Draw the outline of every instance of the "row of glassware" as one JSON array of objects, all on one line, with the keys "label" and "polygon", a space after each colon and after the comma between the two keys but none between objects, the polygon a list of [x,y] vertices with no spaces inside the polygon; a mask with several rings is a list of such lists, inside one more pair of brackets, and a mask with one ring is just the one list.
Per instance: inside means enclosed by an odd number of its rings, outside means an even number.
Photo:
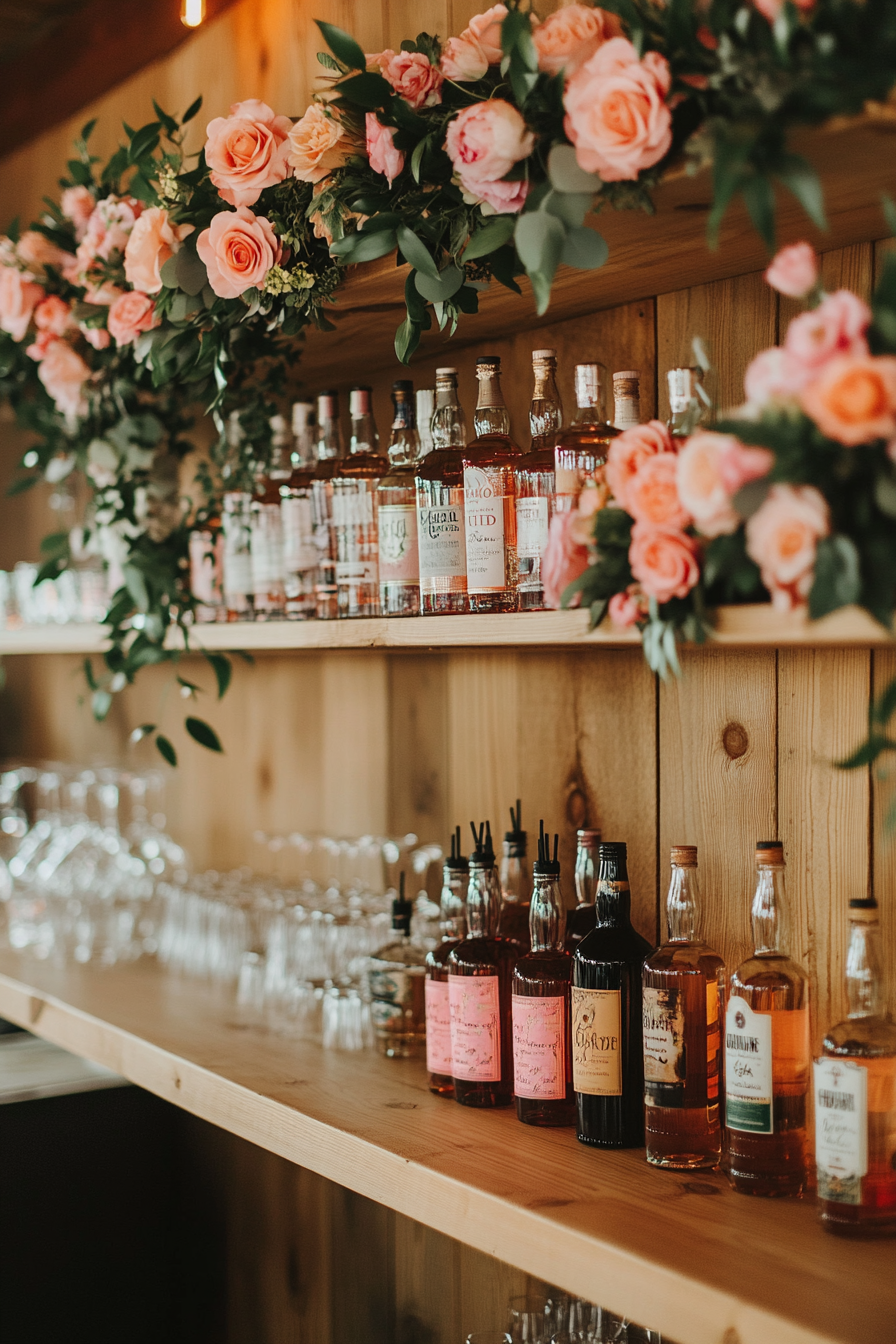
[{"label": "row of glassware", "polygon": [[547,1294],[529,1294],[512,1297],[508,1304],[506,1330],[475,1330],[465,1335],[465,1344],[663,1344],[664,1337],[657,1331],[636,1324],[584,1299],[574,1297],[555,1289],[549,1289]]},{"label": "row of glassware", "polygon": [[0,571],[0,631],[17,629],[29,625],[92,623],[103,621],[108,604],[108,578],[102,564],[98,561],[65,570],[55,578],[36,582],[39,570],[39,565],[22,562],[17,563],[13,571]]}]

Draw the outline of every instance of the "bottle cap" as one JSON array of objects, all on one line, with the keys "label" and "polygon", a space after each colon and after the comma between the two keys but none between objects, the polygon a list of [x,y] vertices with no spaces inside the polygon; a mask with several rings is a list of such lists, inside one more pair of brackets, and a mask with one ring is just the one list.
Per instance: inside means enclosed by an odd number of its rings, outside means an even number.
[{"label": "bottle cap", "polygon": [[393,930],[409,933],[413,907],[410,901],[400,897],[393,900],[392,905],[392,926]]},{"label": "bottle cap", "polygon": [[436,378],[440,379],[457,378],[457,369],[454,367],[444,367],[436,368]]},{"label": "bottle cap", "polygon": [[357,418],[370,414],[371,410],[372,387],[364,385],[356,385],[351,389],[349,399],[349,409],[351,418]]},{"label": "bottle cap", "polygon": [[692,845],[673,845],[671,848],[671,862],[673,866],[682,867],[697,867],[697,847]]},{"label": "bottle cap", "polygon": [[477,370],[481,368],[495,370],[499,370],[501,365],[500,357],[496,356],[479,356],[476,361]]},{"label": "bottle cap", "polygon": [[469,860],[470,866],[474,865],[482,867],[493,867],[495,858],[494,849],[489,821],[480,823],[478,830],[472,820],[470,824],[474,839],[474,847]]},{"label": "bottle cap", "polygon": [[549,360],[556,360],[557,356],[556,349],[545,348],[541,349],[533,350],[532,355],[533,362],[541,362]]},{"label": "bottle cap", "polygon": [[601,836],[601,831],[597,829],[582,828],[577,831],[577,842],[580,847],[593,848],[600,844]]},{"label": "bottle cap", "polygon": [[550,836],[545,834],[543,819],[541,820],[538,847],[538,858],[533,865],[533,876],[560,878],[560,864],[558,860],[558,853],[559,837],[556,833],[553,838],[553,858],[551,855]]},{"label": "bottle cap", "polygon": [[314,424],[314,406],[312,402],[300,401],[292,404],[291,420],[293,435],[299,436]]},{"label": "bottle cap", "polygon": [[458,824],[451,838],[451,853],[445,860],[444,867],[459,871],[467,871],[469,867],[469,860],[462,854],[461,843],[461,828]]},{"label": "bottle cap", "polygon": [[614,372],[613,377],[614,385],[617,381],[624,380],[631,380],[640,381],[640,370],[631,370]]},{"label": "bottle cap", "polygon": [[783,847],[782,843],[778,841],[766,841],[756,841],[755,859],[757,866],[778,866],[784,864]]},{"label": "bottle cap", "polygon": [[335,419],[338,415],[338,393],[332,390],[320,394],[317,399],[318,415],[318,421],[320,425],[326,420]]},{"label": "bottle cap", "polygon": [[625,842],[601,842],[599,852],[600,860],[608,859],[623,860],[627,858],[627,846]]},{"label": "bottle cap", "polygon": [[400,379],[394,381],[392,385],[392,393],[401,396],[405,396],[413,393],[413,384],[412,380]]},{"label": "bottle cap", "polygon": [[863,898],[851,898],[849,901],[849,910],[877,911],[878,907],[875,897],[865,897]]}]

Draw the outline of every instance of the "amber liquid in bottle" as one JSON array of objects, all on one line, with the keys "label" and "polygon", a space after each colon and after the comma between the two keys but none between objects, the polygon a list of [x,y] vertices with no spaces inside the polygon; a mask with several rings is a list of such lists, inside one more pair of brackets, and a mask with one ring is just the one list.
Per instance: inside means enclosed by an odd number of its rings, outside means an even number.
[{"label": "amber liquid in bottle", "polygon": [[287,620],[308,620],[316,614],[315,585],[318,558],[314,540],[313,495],[314,451],[313,445],[314,409],[312,402],[296,402],[292,408],[293,443],[290,478],[280,488],[284,554],[283,567]]},{"label": "amber liquid in bottle", "polygon": [[315,596],[316,615],[318,619],[337,619],[338,605],[336,574],[336,543],[332,514],[332,481],[344,452],[339,419],[338,396],[336,392],[327,392],[318,397],[318,414],[319,436],[317,447],[317,462],[312,479],[312,501],[315,544],[318,556]]},{"label": "amber liquid in bottle", "polygon": [[700,938],[696,846],[674,846],[672,852],[672,875],[667,901],[667,941],[645,960],[643,974],[643,1032],[644,1044],[646,1157],[651,1164],[674,1169],[710,1168],[719,1164],[721,1153],[720,1099],[721,1019],[724,1013],[724,961]]},{"label": "amber liquid in bottle", "polygon": [[527,834],[521,827],[521,804],[518,798],[515,810],[511,808],[512,829],[504,834],[502,855],[499,872],[502,904],[499,925],[499,934],[517,943],[520,954],[529,950],[529,932],[531,887],[526,859],[527,845]]},{"label": "amber liquid in bottle", "polygon": [[566,948],[573,954],[580,942],[595,926],[595,896],[597,877],[599,869],[599,853],[601,834],[597,829],[584,828],[577,831],[577,847],[574,876],[577,905],[567,916],[566,935]]},{"label": "amber liquid in bottle", "polygon": [[561,512],[573,509],[582,489],[591,484],[603,490],[606,461],[610,444],[620,431],[606,421],[607,371],[601,363],[577,364],[575,370],[575,385],[577,408],[575,423],[557,434],[555,449],[555,510]]},{"label": "amber liquid in bottle", "polygon": [[519,610],[544,610],[544,589],[541,569],[543,556],[547,545],[555,495],[555,442],[562,425],[562,406],[556,384],[556,351],[552,349],[533,350],[534,391],[530,409],[531,450],[522,457],[516,469],[516,500]]},{"label": "amber liquid in bottle", "polygon": [[758,842],[756,851],[757,883],[752,909],[755,952],[730,977],[725,1026],[726,1151],[725,1166],[731,1184],[740,1192],[765,1196],[799,1195],[805,1187],[807,1159],[807,1112],[810,1062],[807,973],[780,949],[779,918],[784,902],[784,863],[782,847],[776,842]]},{"label": "amber liquid in bottle", "polygon": [[522,452],[510,437],[510,419],[500,387],[500,358],[484,357],[478,360],[476,369],[479,391],[474,427],[477,437],[465,450],[463,461],[467,575],[467,587],[470,611],[480,613],[510,612],[518,609],[517,579],[518,572],[515,468]]},{"label": "amber liquid in bottle", "polygon": [[331,511],[336,550],[336,576],[338,614],[341,619],[379,615],[379,583],[377,515],[377,491],[380,479],[389,472],[389,461],[378,453],[378,436],[372,413],[372,391],[369,386],[352,388],[350,395],[351,434],[348,457],[341,460],[331,483]]},{"label": "amber liquid in bottle", "polygon": [[463,461],[468,429],[457,396],[457,369],[447,367],[436,369],[436,402],[431,424],[433,449],[417,464],[415,476],[420,574],[420,610],[423,615],[459,614],[468,611],[463,474]]},{"label": "amber liquid in bottle", "polygon": [[280,415],[271,418],[272,444],[272,460],[268,471],[258,479],[251,507],[251,546],[255,619],[263,621],[286,618],[286,598],[284,578],[284,553],[281,505],[281,492],[292,474],[287,423]]},{"label": "amber liquid in bottle", "polygon": [[442,941],[426,955],[426,977],[427,1063],[430,1091],[437,1095],[453,1097],[454,1091],[450,1030],[450,1011],[448,997],[448,958],[466,935],[466,895],[469,878],[469,862],[461,852],[460,827],[457,827],[451,843],[451,853],[443,867],[443,881],[440,906]]}]

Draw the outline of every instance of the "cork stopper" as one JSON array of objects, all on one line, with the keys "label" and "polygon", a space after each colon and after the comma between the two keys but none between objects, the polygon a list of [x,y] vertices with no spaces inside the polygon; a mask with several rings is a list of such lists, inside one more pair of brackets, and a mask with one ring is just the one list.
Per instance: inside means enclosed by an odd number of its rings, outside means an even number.
[{"label": "cork stopper", "polygon": [[671,848],[671,865],[677,867],[697,867],[697,847],[692,845],[673,845]]},{"label": "cork stopper", "polygon": [[476,362],[477,374],[481,369],[488,374],[500,370],[501,362],[500,357],[496,356],[478,356]]},{"label": "cork stopper", "polygon": [[757,841],[755,852],[755,861],[757,866],[765,867],[784,866],[783,845],[778,841],[766,841]]},{"label": "cork stopper", "polygon": [[358,385],[351,389],[349,401],[350,417],[357,418],[370,414],[371,410],[371,404],[372,388],[368,386]]},{"label": "cork stopper", "polygon": [[315,413],[313,403],[308,401],[299,401],[292,404],[291,420],[293,434],[298,437],[314,425]]},{"label": "cork stopper", "polygon": [[456,378],[457,376],[457,369],[454,367],[449,367],[444,367],[436,368],[436,376],[437,380],[442,380]]},{"label": "cork stopper", "polygon": [[618,398],[628,398],[632,399],[639,398],[640,370],[635,370],[613,372],[614,395]]},{"label": "cork stopper", "polygon": [[533,350],[532,355],[533,363],[540,362],[555,361],[557,357],[557,353],[556,349],[545,348]]},{"label": "cork stopper", "polygon": [[319,395],[317,400],[318,414],[318,423],[322,425],[326,421],[338,418],[338,393],[335,391],[327,391]]}]

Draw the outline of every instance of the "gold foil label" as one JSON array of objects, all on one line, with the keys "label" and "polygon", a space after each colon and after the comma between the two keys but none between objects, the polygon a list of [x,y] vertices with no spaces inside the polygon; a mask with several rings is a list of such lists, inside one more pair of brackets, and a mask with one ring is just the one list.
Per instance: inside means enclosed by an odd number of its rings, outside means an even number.
[{"label": "gold foil label", "polygon": [[595,990],[572,986],[571,993],[572,1040],[573,1048],[573,1081],[575,1091],[591,1095],[620,1096],[622,1091],[621,1046],[621,990]]}]

